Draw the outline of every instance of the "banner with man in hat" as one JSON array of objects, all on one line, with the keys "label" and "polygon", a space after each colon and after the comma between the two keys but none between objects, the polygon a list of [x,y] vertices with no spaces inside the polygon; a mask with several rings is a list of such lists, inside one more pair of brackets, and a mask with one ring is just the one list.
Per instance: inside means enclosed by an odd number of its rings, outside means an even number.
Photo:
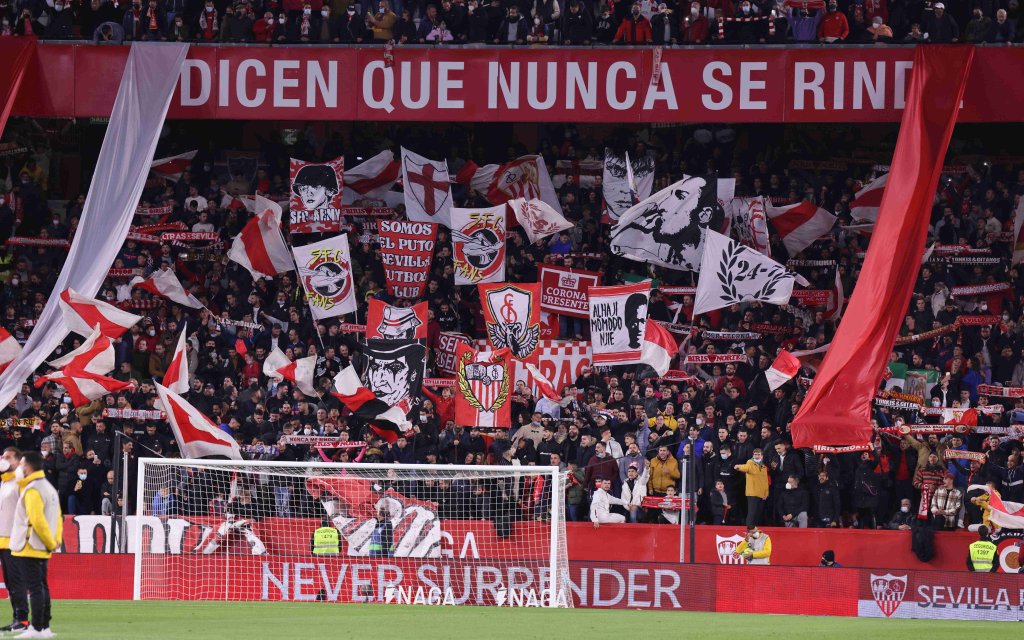
[{"label": "banner with man in hat", "polygon": [[456,367],[456,421],[458,425],[499,428],[509,428],[511,424],[511,370],[512,356],[509,348],[486,352],[480,352],[465,344],[459,344],[457,348]]},{"label": "banner with man in hat", "polygon": [[372,298],[369,301],[365,334],[367,339],[379,338],[391,340],[402,339],[427,339],[428,311],[428,302],[422,302],[411,307],[397,307]]}]

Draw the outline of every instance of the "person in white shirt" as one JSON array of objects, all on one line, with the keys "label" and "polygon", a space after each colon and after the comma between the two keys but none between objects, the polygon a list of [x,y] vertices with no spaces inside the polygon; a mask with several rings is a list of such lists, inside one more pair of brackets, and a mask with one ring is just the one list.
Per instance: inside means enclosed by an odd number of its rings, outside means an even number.
[{"label": "person in white shirt", "polygon": [[623,450],[620,444],[613,438],[610,426],[607,426],[607,420],[605,417],[604,422],[605,426],[601,426],[601,433],[602,441],[605,445],[607,453],[614,459],[622,458],[624,454]]},{"label": "person in white shirt", "polygon": [[636,462],[631,462],[627,470],[627,479],[623,482],[620,496],[623,501],[627,503],[627,508],[629,512],[629,522],[634,523],[639,522],[641,504],[646,495],[646,489],[648,473],[647,460],[643,465],[643,472],[638,471],[641,465]]},{"label": "person in white shirt", "polygon": [[609,512],[611,505],[617,505],[629,508],[629,504],[625,501],[610,495],[611,481],[607,479],[596,481],[596,488],[592,496],[591,503],[590,516],[595,528],[599,528],[600,524],[615,523],[624,523],[626,518],[622,515]]},{"label": "person in white shirt", "polygon": [[215,231],[214,225],[208,221],[208,212],[204,210],[199,212],[199,221],[192,226],[192,232],[211,232]]}]

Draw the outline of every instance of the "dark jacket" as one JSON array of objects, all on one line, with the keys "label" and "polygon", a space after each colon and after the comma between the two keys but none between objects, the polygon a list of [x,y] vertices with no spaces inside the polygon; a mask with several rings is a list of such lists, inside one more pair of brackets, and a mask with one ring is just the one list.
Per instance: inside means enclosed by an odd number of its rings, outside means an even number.
[{"label": "dark jacket", "polygon": [[589,44],[593,37],[593,22],[589,14],[582,9],[574,13],[571,9],[562,14],[562,38],[563,44],[571,45],[578,44]]},{"label": "dark jacket", "polygon": [[776,511],[778,516],[782,516],[789,515],[795,518],[800,512],[807,513],[809,510],[809,500],[807,492],[801,487],[791,489],[785,489],[779,495],[776,505]]},{"label": "dark jacket", "polygon": [[827,521],[830,523],[835,522],[839,522],[841,513],[840,491],[838,486],[834,481],[830,480],[824,484],[816,483],[813,488],[814,500],[814,518],[815,524],[819,525]]},{"label": "dark jacket", "polygon": [[[679,34],[678,35],[677,23],[672,14],[660,12],[651,17],[651,28],[653,35],[653,44],[660,45],[673,44],[677,42]],[[666,40],[666,25],[668,32],[668,37]]]}]

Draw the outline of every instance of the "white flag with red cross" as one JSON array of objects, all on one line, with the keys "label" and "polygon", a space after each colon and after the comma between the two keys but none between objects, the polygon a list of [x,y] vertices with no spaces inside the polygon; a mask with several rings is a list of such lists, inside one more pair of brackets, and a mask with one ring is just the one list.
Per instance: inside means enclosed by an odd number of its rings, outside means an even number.
[{"label": "white flag with red cross", "polygon": [[402,148],[401,153],[401,168],[404,187],[406,215],[408,220],[416,222],[432,222],[451,228],[451,211],[453,199],[451,194],[450,179],[446,160],[431,160]]}]

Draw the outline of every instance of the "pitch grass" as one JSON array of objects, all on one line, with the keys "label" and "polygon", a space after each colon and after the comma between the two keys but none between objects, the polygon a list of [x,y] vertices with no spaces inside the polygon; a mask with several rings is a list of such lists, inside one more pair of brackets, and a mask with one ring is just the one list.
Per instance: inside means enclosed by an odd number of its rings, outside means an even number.
[{"label": "pitch grass", "polygon": [[637,610],[556,610],[472,607],[448,607],[392,605],[336,605],[317,603],[214,603],[93,601],[55,601],[52,628],[60,640],[155,640],[159,639],[208,640],[274,640],[330,638],[443,640],[517,640],[561,638],[614,639],[656,637],[706,638],[710,639],[747,638],[790,640],[830,638],[887,639],[926,638],[930,640],[999,637],[1018,629],[1011,623],[763,615]]}]

